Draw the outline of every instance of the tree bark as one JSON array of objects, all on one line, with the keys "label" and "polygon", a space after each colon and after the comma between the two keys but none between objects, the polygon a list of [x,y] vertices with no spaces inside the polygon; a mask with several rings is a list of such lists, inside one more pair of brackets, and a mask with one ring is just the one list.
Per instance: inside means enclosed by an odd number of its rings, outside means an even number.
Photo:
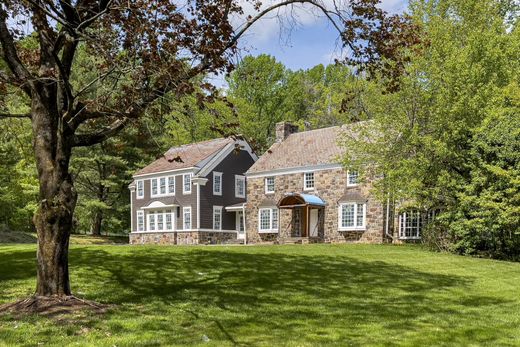
[{"label": "tree bark", "polygon": [[101,236],[101,230],[103,218],[103,213],[101,210],[97,210],[94,214],[91,226],[91,234],[95,236]]},{"label": "tree bark", "polygon": [[73,215],[77,200],[77,196],[69,170],[71,151],[72,136],[63,123],[56,106],[56,86],[42,85],[38,93],[33,96],[31,108],[33,132],[33,145],[40,184],[39,197],[39,205],[33,220],[38,233],[37,267],[37,279],[36,296],[56,296],[60,297],[71,295],[68,264],[69,237],[73,224]]}]

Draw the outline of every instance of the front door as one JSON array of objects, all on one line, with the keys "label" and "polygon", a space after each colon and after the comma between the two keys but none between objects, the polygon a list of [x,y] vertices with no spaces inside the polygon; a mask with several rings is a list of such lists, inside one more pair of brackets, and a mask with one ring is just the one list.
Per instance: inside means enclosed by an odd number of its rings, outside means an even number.
[{"label": "front door", "polygon": [[242,211],[240,211],[236,213],[236,222],[237,238],[240,239],[245,239],[245,234],[244,219],[244,215]]},{"label": "front door", "polygon": [[318,235],[318,226],[319,228],[318,219],[318,209],[310,209],[310,214],[309,223],[310,223],[309,227],[309,231],[310,237],[317,237]]}]

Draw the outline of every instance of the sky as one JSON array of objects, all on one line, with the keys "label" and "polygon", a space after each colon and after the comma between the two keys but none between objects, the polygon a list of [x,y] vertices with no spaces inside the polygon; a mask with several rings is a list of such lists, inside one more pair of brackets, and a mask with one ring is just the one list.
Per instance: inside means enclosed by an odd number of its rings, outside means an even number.
[{"label": "sky", "polygon": [[[298,24],[289,31],[280,26],[280,21],[273,16],[262,19],[255,23],[240,40],[241,56],[250,54],[256,56],[260,54],[268,54],[273,56],[291,70],[307,69],[319,64],[329,64],[334,62],[334,58],[341,54],[340,45],[338,39],[338,33],[328,20],[311,12],[309,9],[299,8],[294,13],[298,20]],[[402,13],[406,8],[408,0],[381,0],[381,8],[390,13]],[[222,77],[216,77],[211,79],[214,85],[226,88],[226,83]],[[244,18],[235,18],[233,22],[235,28],[244,22]],[[245,15],[257,13],[252,9],[246,9]],[[325,0],[325,3],[331,2],[334,0]]]}]

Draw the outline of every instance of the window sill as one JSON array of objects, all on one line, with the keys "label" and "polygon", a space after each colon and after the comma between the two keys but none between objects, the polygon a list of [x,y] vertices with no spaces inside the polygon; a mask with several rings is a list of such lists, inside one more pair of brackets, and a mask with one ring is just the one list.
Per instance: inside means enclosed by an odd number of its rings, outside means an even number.
[{"label": "window sill", "polygon": [[355,228],[340,228],[337,230],[342,231],[366,231],[366,227],[359,227]]},{"label": "window sill", "polygon": [[400,237],[397,239],[402,240],[419,240],[422,238],[419,236],[417,237]]},{"label": "window sill", "polygon": [[270,192],[271,191],[267,192],[266,190],[265,194],[268,195],[273,195],[276,193],[274,191]]},{"label": "window sill", "polygon": [[259,230],[258,233],[261,234],[277,233],[278,233],[278,230]]},{"label": "window sill", "polygon": [[[151,193],[150,197],[153,198],[170,197],[171,197],[176,195],[174,193],[171,193],[167,194],[162,194],[152,195]],[[139,199],[143,199],[144,197],[142,198],[137,198]]]}]

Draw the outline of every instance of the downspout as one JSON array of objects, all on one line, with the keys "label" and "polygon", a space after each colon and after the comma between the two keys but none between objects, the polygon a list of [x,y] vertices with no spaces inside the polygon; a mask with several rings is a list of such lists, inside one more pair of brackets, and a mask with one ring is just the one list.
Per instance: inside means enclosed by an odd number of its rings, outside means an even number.
[{"label": "downspout", "polygon": [[243,214],[244,233],[244,245],[248,244],[247,243],[247,236],[246,219],[246,215],[245,211],[246,211],[245,207],[246,203],[244,203],[242,208]]},{"label": "downspout", "polygon": [[388,196],[387,200],[386,211],[385,236],[386,236],[393,240],[393,236],[389,234],[389,222],[390,204],[390,200]]}]

